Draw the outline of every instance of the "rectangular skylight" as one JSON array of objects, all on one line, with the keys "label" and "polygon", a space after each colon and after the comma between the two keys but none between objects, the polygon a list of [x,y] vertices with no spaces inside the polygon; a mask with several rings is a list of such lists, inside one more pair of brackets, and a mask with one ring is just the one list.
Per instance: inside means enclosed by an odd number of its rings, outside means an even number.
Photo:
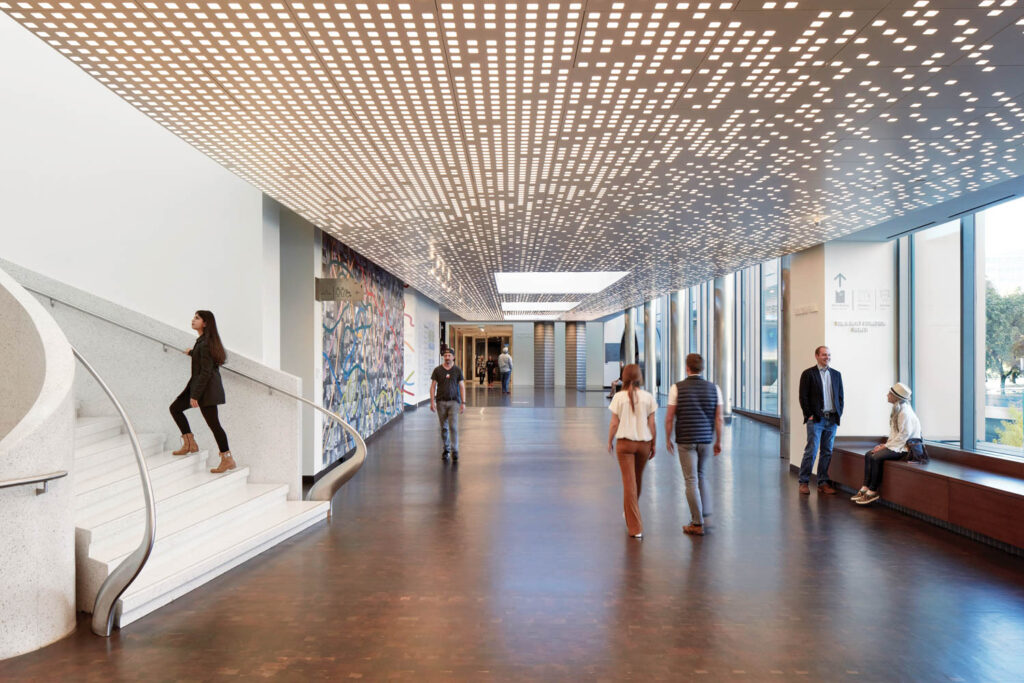
[{"label": "rectangular skylight", "polygon": [[512,321],[520,320],[521,321],[539,321],[556,320],[560,317],[559,314],[525,314],[515,313],[513,314],[505,314],[504,319]]},{"label": "rectangular skylight", "polygon": [[580,304],[579,300],[574,302],[502,302],[502,311],[532,311],[536,312],[553,311],[568,311]]},{"label": "rectangular skylight", "polygon": [[601,291],[628,274],[625,270],[621,272],[521,272],[495,273],[494,275],[498,292],[504,294],[542,294],[595,293]]}]

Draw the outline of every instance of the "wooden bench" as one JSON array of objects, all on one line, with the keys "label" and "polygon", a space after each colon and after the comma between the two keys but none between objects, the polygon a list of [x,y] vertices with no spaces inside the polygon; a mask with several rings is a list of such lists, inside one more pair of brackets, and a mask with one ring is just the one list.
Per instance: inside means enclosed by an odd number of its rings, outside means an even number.
[{"label": "wooden bench", "polygon": [[[957,530],[976,534],[1024,550],[1024,461],[995,456],[987,456],[942,446],[926,444],[931,461],[924,465],[895,461],[885,462],[883,484],[880,492],[882,500],[896,507],[918,513]],[[863,482],[865,453],[882,441],[876,438],[860,437],[838,437],[835,441],[830,473],[832,479],[855,491]]]}]

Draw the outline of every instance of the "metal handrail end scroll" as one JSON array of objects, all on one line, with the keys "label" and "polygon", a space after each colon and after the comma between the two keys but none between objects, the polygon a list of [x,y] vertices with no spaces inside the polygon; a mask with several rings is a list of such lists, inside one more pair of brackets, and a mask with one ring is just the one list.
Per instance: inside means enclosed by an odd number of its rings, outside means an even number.
[{"label": "metal handrail end scroll", "polygon": [[125,591],[140,573],[152,551],[155,540],[155,500],[151,481],[141,446],[135,430],[120,402],[95,370],[76,349],[72,347],[74,356],[97,382],[114,405],[124,424],[135,455],[141,478],[146,510],[146,520],[143,537],[138,547],[109,574],[102,584],[95,599],[92,616],[92,631],[97,635],[108,637],[112,634],[118,601]]}]

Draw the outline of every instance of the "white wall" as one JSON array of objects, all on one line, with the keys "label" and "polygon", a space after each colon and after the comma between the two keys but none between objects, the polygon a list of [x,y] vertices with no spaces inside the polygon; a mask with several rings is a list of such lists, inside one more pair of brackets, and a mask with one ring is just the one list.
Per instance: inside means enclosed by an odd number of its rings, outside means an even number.
[{"label": "white wall", "polygon": [[[430,375],[438,363],[440,346],[439,337],[439,306],[413,288],[406,288],[405,293],[404,364],[405,389],[403,393],[405,405],[415,405],[429,398]],[[464,368],[465,373],[471,373],[473,368]]]},{"label": "white wall", "polygon": [[[830,348],[833,366],[842,373],[845,395],[845,407],[839,432],[849,435],[882,435],[887,433],[890,407],[886,400],[888,388],[897,381],[896,277],[895,242],[833,242],[825,244],[826,331],[825,342]],[[845,276],[841,290],[836,279],[840,273]],[[836,301],[836,291],[844,292],[843,301]]]},{"label": "white wall", "polygon": [[[0,109],[0,257],[186,331],[196,308],[214,310],[226,344],[253,359],[264,360],[264,326],[273,324],[275,303],[263,306],[274,290],[261,284],[265,254],[261,193],[202,154],[126,103],[4,14],[0,12],[0,65]],[[273,362],[274,349],[268,349],[267,361]]]},{"label": "white wall", "polygon": [[[792,255],[790,278],[791,301],[789,311],[791,342],[783,367],[788,374],[791,445],[789,456],[791,464],[799,466],[806,439],[806,431],[799,402],[799,381],[801,372],[815,364],[814,349],[823,344],[830,348],[833,366],[842,373],[845,397],[844,413],[837,434],[841,436],[885,435],[888,428],[889,405],[886,401],[887,388],[897,380],[896,283],[895,245],[891,242],[831,242]],[[841,288],[837,277],[844,275]]]},{"label": "white wall", "polygon": [[514,322],[513,326],[512,343],[512,352],[514,367],[512,377],[514,378],[513,385],[518,387],[533,386],[534,382],[534,322]]},{"label": "white wall", "polygon": [[[321,348],[322,344],[321,306],[315,301],[315,278],[320,272],[322,258],[319,231],[309,222],[287,209],[281,208],[279,212],[280,232],[279,266],[280,278],[280,368],[302,380],[302,397],[318,404],[322,403],[322,386],[318,379],[322,374]],[[311,476],[320,469],[322,457],[321,413],[305,406],[302,410],[301,446],[302,472],[304,476]]]},{"label": "white wall", "polygon": [[586,322],[586,384],[588,390],[601,390],[604,385],[604,357],[605,351],[604,344],[605,334],[604,329],[606,324],[599,322]]}]

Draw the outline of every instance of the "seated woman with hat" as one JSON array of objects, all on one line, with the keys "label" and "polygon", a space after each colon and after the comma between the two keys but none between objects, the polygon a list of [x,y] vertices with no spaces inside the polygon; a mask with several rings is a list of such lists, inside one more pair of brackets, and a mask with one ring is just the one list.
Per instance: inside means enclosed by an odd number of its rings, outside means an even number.
[{"label": "seated woman with hat", "polygon": [[879,444],[865,455],[865,472],[863,486],[851,499],[858,504],[865,505],[875,502],[880,498],[879,492],[882,482],[884,462],[888,460],[902,460],[907,459],[915,445],[921,443],[921,427],[920,422],[909,402],[911,391],[905,384],[898,382],[888,390],[887,401],[892,404],[890,419],[890,436],[884,444]]}]

